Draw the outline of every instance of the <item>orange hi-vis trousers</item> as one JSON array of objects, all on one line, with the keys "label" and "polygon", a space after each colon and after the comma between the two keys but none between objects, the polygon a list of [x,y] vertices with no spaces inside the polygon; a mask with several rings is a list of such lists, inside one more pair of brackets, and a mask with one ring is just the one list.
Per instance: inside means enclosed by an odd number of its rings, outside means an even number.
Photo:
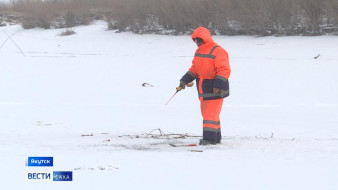
[{"label": "orange hi-vis trousers", "polygon": [[221,140],[221,131],[220,120],[219,116],[222,108],[223,102],[224,99],[204,100],[200,99],[201,105],[201,111],[203,119],[203,139],[216,141]]}]

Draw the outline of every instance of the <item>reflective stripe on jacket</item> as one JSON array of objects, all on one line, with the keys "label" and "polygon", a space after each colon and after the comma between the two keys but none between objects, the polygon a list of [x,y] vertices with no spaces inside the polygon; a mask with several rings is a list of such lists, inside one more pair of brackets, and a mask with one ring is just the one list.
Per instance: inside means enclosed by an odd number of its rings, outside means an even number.
[{"label": "reflective stripe on jacket", "polygon": [[[229,63],[228,54],[224,49],[214,42],[209,32],[206,28],[200,27],[194,31],[192,35],[192,39],[197,38],[197,37],[203,39],[204,43],[203,45],[199,46],[195,53],[191,68],[189,70],[180,80],[186,84],[196,79],[197,87],[200,100],[207,100],[218,99],[226,97],[229,95],[229,83],[228,79],[230,76],[231,71]],[[221,89],[221,93],[217,94],[213,94],[213,88]]]}]

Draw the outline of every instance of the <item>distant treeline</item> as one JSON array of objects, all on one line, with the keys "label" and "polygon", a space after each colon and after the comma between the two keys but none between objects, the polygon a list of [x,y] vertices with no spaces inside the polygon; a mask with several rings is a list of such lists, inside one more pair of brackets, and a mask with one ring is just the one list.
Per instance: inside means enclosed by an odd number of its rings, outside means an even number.
[{"label": "distant treeline", "polygon": [[320,35],[328,33],[338,33],[338,0],[47,0],[43,1],[39,0],[13,0],[8,5],[0,4],[0,9],[2,17],[0,24],[6,20],[10,15],[19,15],[20,21],[24,28],[42,27],[43,28],[58,28],[71,27],[79,25],[86,25],[95,20],[106,20],[109,29],[114,29],[120,31],[130,31],[138,33],[187,34],[192,32],[196,27],[201,26],[209,28],[215,34],[236,35]]}]

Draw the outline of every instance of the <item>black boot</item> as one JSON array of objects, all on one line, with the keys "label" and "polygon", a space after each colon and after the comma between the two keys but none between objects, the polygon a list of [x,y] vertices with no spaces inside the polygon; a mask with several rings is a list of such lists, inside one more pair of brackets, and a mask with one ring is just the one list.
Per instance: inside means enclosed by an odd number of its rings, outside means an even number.
[{"label": "black boot", "polygon": [[212,140],[200,139],[199,145],[204,145],[202,146],[207,145],[216,145],[217,142],[214,140]]}]

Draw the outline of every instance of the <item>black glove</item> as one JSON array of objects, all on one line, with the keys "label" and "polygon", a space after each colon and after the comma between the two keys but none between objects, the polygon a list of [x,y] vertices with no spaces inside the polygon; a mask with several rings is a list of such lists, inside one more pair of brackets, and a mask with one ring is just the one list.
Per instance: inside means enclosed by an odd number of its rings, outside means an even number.
[{"label": "black glove", "polygon": [[180,81],[180,83],[178,87],[176,89],[177,91],[181,91],[179,90],[185,89],[185,83],[184,82]]}]

